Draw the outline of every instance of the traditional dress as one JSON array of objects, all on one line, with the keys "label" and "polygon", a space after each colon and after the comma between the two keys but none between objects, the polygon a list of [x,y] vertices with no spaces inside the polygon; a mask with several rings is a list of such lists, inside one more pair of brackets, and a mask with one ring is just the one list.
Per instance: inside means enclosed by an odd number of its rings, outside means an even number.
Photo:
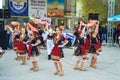
[{"label": "traditional dress", "polygon": [[98,45],[98,52],[101,52],[102,50],[101,46],[102,46],[99,35],[97,35]]},{"label": "traditional dress", "polygon": [[86,54],[86,48],[84,40],[84,38],[79,37],[78,40],[79,42],[76,50],[74,54],[77,60],[78,61],[82,60],[84,63],[86,61],[86,57],[84,57]]},{"label": "traditional dress", "polygon": [[90,49],[90,53],[93,55],[91,56],[97,58],[99,54],[98,51],[99,53],[99,47],[97,37],[92,37],[91,42]]},{"label": "traditional dress", "polygon": [[87,34],[87,38],[85,40],[85,46],[88,53],[90,49],[90,36],[91,35]]},{"label": "traditional dress", "polygon": [[31,61],[38,61],[38,57],[40,53],[39,52],[37,47],[39,44],[36,46],[32,46],[31,44],[34,44],[35,44],[38,39],[39,41],[39,38],[33,38],[35,39],[31,40],[29,44],[31,45],[29,45],[28,54],[28,56],[31,57]]},{"label": "traditional dress", "polygon": [[19,55],[25,55],[27,50],[26,45],[24,42],[28,41],[26,39],[26,35],[24,34],[20,34],[20,36],[19,41],[17,45],[18,45],[17,52],[21,54]]},{"label": "traditional dress", "polygon": [[18,38],[19,40],[19,35],[15,35],[13,41],[14,45],[13,49],[16,51],[18,47],[18,42],[19,42]]},{"label": "traditional dress", "polygon": [[40,44],[41,46],[45,45],[45,44],[42,34],[43,36],[44,31],[43,30],[39,30],[38,33],[38,38],[39,38],[41,43]]},{"label": "traditional dress", "polygon": [[58,36],[56,33],[53,37],[54,39],[54,46],[51,52],[51,59],[54,61],[60,61],[60,58],[64,57],[62,48],[58,46],[61,45],[62,45],[62,41],[65,41],[65,38],[61,35]]},{"label": "traditional dress", "polygon": [[75,52],[75,55],[78,56],[86,55],[86,49],[84,41],[84,38],[79,38],[79,42],[77,48]]}]

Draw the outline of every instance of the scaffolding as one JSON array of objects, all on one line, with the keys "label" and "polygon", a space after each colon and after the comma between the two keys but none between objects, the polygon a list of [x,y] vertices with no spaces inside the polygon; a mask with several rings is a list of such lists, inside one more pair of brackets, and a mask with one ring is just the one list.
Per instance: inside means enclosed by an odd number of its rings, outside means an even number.
[{"label": "scaffolding", "polygon": [[[108,27],[107,38],[107,42],[111,44],[112,46],[114,41],[113,38],[114,36],[113,31],[114,33],[113,26],[113,22],[108,22]],[[108,18],[112,16],[114,16],[115,6],[115,0],[108,0]]]}]

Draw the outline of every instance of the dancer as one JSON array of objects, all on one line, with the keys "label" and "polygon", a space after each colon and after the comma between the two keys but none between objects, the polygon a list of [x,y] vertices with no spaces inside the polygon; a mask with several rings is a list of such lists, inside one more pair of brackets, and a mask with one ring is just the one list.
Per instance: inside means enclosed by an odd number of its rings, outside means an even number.
[{"label": "dancer", "polygon": [[95,29],[93,31],[92,36],[91,34],[92,39],[91,37],[91,42],[90,51],[91,55],[92,59],[91,57],[91,62],[90,66],[95,69],[96,69],[97,57],[98,59],[99,51],[99,47],[100,49],[98,42],[98,38],[97,37],[98,33],[99,21],[97,21],[95,25]]},{"label": "dancer", "polygon": [[[79,35],[78,40],[79,42],[76,50],[74,54],[76,57],[76,63],[74,69],[75,70],[87,71],[86,70],[84,67],[84,65],[86,61],[87,57],[86,50],[84,37],[85,29],[87,27],[84,26],[82,26],[79,28],[81,32]],[[80,67],[78,67],[78,66],[80,62],[81,61]]]},{"label": "dancer", "polygon": [[[55,75],[57,75],[59,73],[60,76],[63,76],[64,74],[62,67],[63,69],[62,64],[63,63],[59,60],[64,56],[63,53],[62,47],[63,47],[69,42],[62,36],[61,32],[62,34],[62,30],[60,30],[57,26],[56,30],[56,34],[54,34],[53,38],[54,42],[54,46],[51,53],[51,59],[53,60],[56,70],[54,74]],[[63,41],[64,41],[64,44],[60,43]],[[59,69],[60,66],[60,71]]]},{"label": "dancer", "polygon": [[35,37],[34,32],[31,31],[30,34],[31,35],[30,39],[26,42],[30,44],[29,47],[28,51],[28,55],[30,58],[30,59],[32,62],[33,67],[29,69],[32,70],[35,72],[39,70],[38,60],[39,54],[39,52],[37,46],[40,45],[40,39]]},{"label": "dancer", "polygon": [[25,65],[26,63],[26,40],[27,42],[26,37],[26,32],[25,28],[21,28],[21,31],[19,40],[18,45],[17,52],[20,53],[20,54],[22,61],[21,65]]},{"label": "dancer", "polygon": [[14,59],[18,61],[22,58],[20,58],[20,54],[17,52],[19,40],[20,33],[19,26],[16,26],[14,29],[13,36],[14,34],[13,38],[13,42],[14,46],[13,48],[16,53],[17,57]]}]

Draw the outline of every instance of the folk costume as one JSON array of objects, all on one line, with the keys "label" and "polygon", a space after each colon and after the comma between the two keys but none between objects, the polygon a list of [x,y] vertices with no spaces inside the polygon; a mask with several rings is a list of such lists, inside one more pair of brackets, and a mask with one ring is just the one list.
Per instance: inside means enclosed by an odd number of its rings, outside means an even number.
[{"label": "folk costume", "polygon": [[20,36],[18,44],[17,52],[20,53],[21,56],[26,56],[26,44],[24,42],[28,41],[26,39],[26,34],[20,34]]},{"label": "folk costume", "polygon": [[18,42],[19,42],[18,38],[19,40],[19,35],[16,33],[14,33],[14,37],[13,41],[14,47],[12,48],[16,51],[18,47]]},{"label": "folk costume", "polygon": [[28,51],[28,56],[30,59],[33,65],[33,67],[29,69],[32,70],[35,72],[39,70],[38,61],[39,57],[38,59],[40,53],[39,52],[37,46],[41,45],[40,44],[40,40],[37,36],[36,38],[33,32],[30,33],[31,37],[28,41],[27,43],[29,44]]},{"label": "folk costume", "polygon": [[[32,38],[34,39],[30,39],[28,51],[28,56],[31,57],[31,61],[38,61],[38,57],[40,53],[39,52],[37,46],[41,44],[40,43],[36,45],[35,45],[38,39],[39,41],[39,38]],[[35,46],[32,46],[33,43]]]},{"label": "folk costume", "polygon": [[53,38],[54,44],[54,46],[51,53],[51,57],[53,61],[59,61],[61,60],[59,59],[64,57],[63,51],[61,47],[58,46],[61,45],[62,45],[62,41],[65,41],[65,39],[62,34],[60,35],[54,34]]},{"label": "folk costume", "polygon": [[[17,53],[19,53],[21,57],[22,61],[21,65],[25,65],[26,63],[26,54],[27,50],[26,43],[27,39],[26,38],[26,34],[25,33],[21,33],[20,36],[18,44]],[[23,30],[24,30],[24,29],[23,28]]]},{"label": "folk costume", "polygon": [[[87,58],[86,54],[87,56],[86,51],[85,39],[83,38],[85,38],[84,33],[85,35],[85,27],[86,29],[85,25],[83,28],[82,26],[81,33],[79,35],[78,39],[78,43],[77,50],[76,48],[74,55],[76,56],[74,56],[76,59],[76,63],[74,69],[75,70],[87,71],[86,70],[84,67],[84,64]],[[78,66],[80,62],[81,61],[80,67],[78,67]]]},{"label": "folk costume", "polygon": [[96,69],[96,65],[99,54],[99,53],[101,50],[101,46],[100,39],[98,34],[99,26],[98,21],[96,24],[95,22],[95,27],[93,27],[93,29],[91,37],[91,43],[90,48],[91,58],[91,62],[90,66],[95,69]]},{"label": "folk costume", "polygon": [[82,56],[86,55],[86,48],[85,44],[84,39],[83,37],[79,37],[78,40],[79,41],[78,44],[77,48],[74,54],[76,56],[77,60],[81,61],[79,60],[81,60],[85,62],[86,60],[86,58]]},{"label": "folk costume", "polygon": [[17,52],[19,45],[18,47],[19,42],[19,38],[20,36],[18,32],[14,32],[13,40],[13,44],[14,44],[13,48],[16,53],[17,57],[14,59],[18,61],[22,58],[20,58],[20,53]]}]

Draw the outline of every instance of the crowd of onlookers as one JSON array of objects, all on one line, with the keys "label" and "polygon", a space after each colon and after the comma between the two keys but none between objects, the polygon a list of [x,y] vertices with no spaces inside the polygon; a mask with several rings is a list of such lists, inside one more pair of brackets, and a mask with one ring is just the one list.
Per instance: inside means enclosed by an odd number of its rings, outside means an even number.
[{"label": "crowd of onlookers", "polygon": [[104,43],[109,43],[108,39],[109,41],[109,39],[107,38],[112,36],[112,41],[116,46],[116,44],[119,45],[120,48],[120,24],[116,24],[118,25],[115,27],[113,27],[112,31],[114,32],[110,33],[112,34],[111,36],[109,32],[108,29],[108,25],[102,26],[101,25],[99,31],[101,38],[101,42]]}]

